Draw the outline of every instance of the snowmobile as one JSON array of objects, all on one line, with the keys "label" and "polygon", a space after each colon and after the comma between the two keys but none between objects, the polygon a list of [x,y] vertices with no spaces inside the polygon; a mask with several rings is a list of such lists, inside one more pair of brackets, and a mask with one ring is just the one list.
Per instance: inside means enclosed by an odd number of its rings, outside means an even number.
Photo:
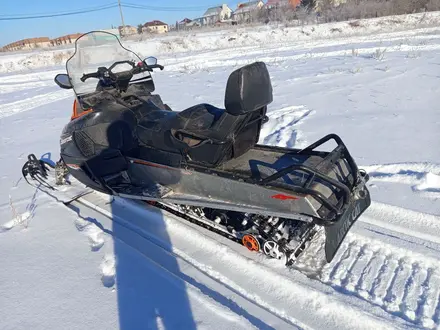
[{"label": "snowmobile", "polygon": [[[268,106],[273,100],[271,80],[265,63],[259,61],[242,66],[231,73],[226,83],[224,109],[205,103],[193,105],[182,111],[171,110],[156,93],[152,73],[154,69],[164,70],[155,57],[142,58],[123,46],[117,36],[104,31],[92,31],[76,39],[74,55],[66,61],[66,73],[58,74],[54,80],[62,88],[73,89],[75,97],[71,119],[62,132],[60,140],[60,160],[57,164],[58,182],[67,173],[86,186],[105,194],[143,201],[189,220],[238,242],[250,250],[261,252],[272,258],[285,258],[287,264],[292,264],[306,249],[308,243],[317,235],[324,235],[324,250],[326,262],[331,262],[350,228],[371,203],[369,191],[366,186],[369,174],[360,170],[340,137],[335,134],[329,134],[303,149],[285,148],[259,144],[261,126],[268,121]],[[23,168],[23,176],[35,179],[48,177],[46,164],[32,154]],[[317,150],[329,141],[334,141],[337,145],[331,151]]]}]

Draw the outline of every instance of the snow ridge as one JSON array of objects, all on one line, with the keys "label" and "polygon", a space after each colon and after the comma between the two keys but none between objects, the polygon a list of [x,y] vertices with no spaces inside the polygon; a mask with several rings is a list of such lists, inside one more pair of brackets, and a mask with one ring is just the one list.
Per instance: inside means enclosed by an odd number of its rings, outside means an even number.
[{"label": "snow ridge", "polygon": [[440,165],[426,162],[422,163],[401,163],[378,165],[362,166],[369,174],[372,181],[399,183],[407,184],[411,185],[414,192],[422,195],[423,197],[436,199],[440,198]]},{"label": "snow ridge", "polygon": [[28,98],[18,101],[7,103],[0,104],[0,119],[6,117],[11,116],[17,113],[31,110],[37,107],[41,106],[63,99],[68,98],[72,96],[72,91],[68,90],[63,90],[41,94]]}]

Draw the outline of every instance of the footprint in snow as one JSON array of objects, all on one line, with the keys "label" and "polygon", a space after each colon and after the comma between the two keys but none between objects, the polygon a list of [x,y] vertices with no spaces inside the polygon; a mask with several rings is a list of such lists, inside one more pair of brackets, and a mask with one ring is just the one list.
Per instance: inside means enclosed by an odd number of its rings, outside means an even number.
[{"label": "footprint in snow", "polygon": [[113,255],[106,255],[100,267],[101,269],[101,280],[104,286],[106,287],[110,287],[114,286],[115,282],[115,276],[116,272],[115,267],[116,263],[115,256]]},{"label": "footprint in snow", "polygon": [[265,145],[276,145],[284,147],[294,148],[299,142],[304,143],[301,137],[301,133],[298,129],[298,125],[302,123],[313,111],[303,106],[288,106],[283,108],[272,111],[268,113],[269,121],[261,130],[261,139]]},{"label": "footprint in snow", "polygon": [[81,218],[79,218],[75,221],[75,225],[78,231],[86,233],[85,234],[89,240],[91,250],[94,251],[99,251],[104,244],[105,243],[104,234],[102,230],[95,225]]}]

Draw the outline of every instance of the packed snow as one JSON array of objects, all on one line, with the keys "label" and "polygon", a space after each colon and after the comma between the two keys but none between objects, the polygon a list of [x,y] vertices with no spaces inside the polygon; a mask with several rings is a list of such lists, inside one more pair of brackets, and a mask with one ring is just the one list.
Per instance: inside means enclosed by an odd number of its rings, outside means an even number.
[{"label": "packed snow", "polygon": [[339,134],[358,164],[371,175],[368,185],[373,201],[371,206],[353,227],[331,264],[323,264],[314,258],[313,248],[292,270],[186,221],[134,202],[94,193],[81,198],[67,207],[26,184],[21,175],[21,168],[30,152],[57,161],[59,156],[59,135],[70,117],[73,98],[70,91],[59,89],[52,80],[55,75],[65,71],[64,62],[70,50],[0,54],[0,188],[0,254],[3,270],[0,274],[0,329],[98,328],[145,329],[345,329],[440,328],[440,148],[440,114],[438,110],[440,30],[435,24],[440,16],[437,12],[390,18],[359,21],[360,27],[346,22],[300,27],[263,27],[198,33],[189,40],[177,35],[139,41],[127,41],[123,44],[144,56],[155,55],[166,69],[154,73],[156,91],[172,109],[182,110],[196,103],[206,102],[223,107],[225,85],[230,71],[259,59],[267,63],[272,81],[275,99],[269,107],[269,122],[264,125],[259,143],[301,148],[329,133]]}]

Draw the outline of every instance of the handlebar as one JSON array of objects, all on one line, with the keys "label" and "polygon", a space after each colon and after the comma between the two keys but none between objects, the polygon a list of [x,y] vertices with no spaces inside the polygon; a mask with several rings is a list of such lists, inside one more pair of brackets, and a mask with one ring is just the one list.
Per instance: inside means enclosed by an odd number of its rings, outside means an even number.
[{"label": "handlebar", "polygon": [[[97,71],[93,73],[84,74],[80,79],[83,82],[90,78],[109,78],[114,81],[118,79],[118,75],[122,75],[126,77],[128,75],[133,76],[134,74],[138,74],[147,71],[152,72],[156,67],[163,71],[164,66],[158,64],[152,65],[148,65],[143,61],[136,64],[134,61],[117,61],[111,65],[108,69],[104,67],[99,67]],[[114,74],[111,70],[116,66],[120,64],[128,64],[132,66],[131,70],[115,73]]]},{"label": "handlebar", "polygon": [[79,79],[83,82],[85,82],[87,79],[92,78],[98,78],[100,77],[98,72],[94,72],[96,73],[83,74],[83,76]]},{"label": "handlebar", "polygon": [[149,66],[148,65],[149,68],[154,69],[155,68],[159,68],[161,70],[165,69],[164,68],[164,66],[157,64]]}]

